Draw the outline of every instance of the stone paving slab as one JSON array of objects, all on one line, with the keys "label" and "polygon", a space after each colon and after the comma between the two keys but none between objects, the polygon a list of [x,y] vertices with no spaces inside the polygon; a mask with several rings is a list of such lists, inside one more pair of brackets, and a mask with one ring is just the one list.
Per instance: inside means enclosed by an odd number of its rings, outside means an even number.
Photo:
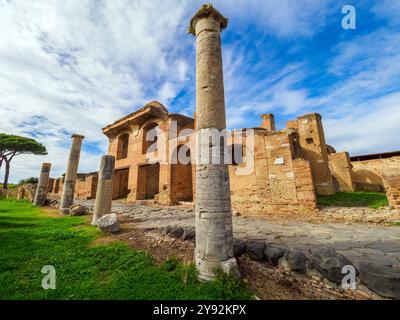
[{"label": "stone paving slab", "polygon": [[[343,254],[357,266],[361,261],[372,262],[383,267],[386,266],[393,267],[400,272],[400,226],[389,226],[349,223],[311,223],[294,220],[277,222],[275,219],[271,221],[266,218],[234,216],[233,221],[234,238],[249,240],[264,240],[270,243],[290,248],[297,248],[306,252],[313,247],[324,246],[332,248]],[[112,211],[132,217],[138,224],[139,228],[161,228],[169,225],[187,228],[194,228],[194,213],[192,209],[179,207],[155,207],[114,201]],[[79,201],[89,207],[93,207],[93,201]]]}]

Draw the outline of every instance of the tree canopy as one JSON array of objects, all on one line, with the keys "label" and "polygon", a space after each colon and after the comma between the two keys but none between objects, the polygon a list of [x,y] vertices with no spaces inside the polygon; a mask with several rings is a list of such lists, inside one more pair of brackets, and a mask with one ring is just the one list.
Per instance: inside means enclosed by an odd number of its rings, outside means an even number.
[{"label": "tree canopy", "polygon": [[31,178],[21,179],[18,184],[20,185],[25,184],[37,184],[38,182],[38,178],[36,177],[29,177]]},{"label": "tree canopy", "polygon": [[0,133],[0,169],[4,161],[6,165],[3,187],[5,189],[7,189],[8,178],[9,174],[10,167],[10,163],[14,156],[22,154],[46,155],[47,153],[45,146],[33,139],[15,135],[11,135]]},{"label": "tree canopy", "polygon": [[46,147],[41,144],[33,139],[15,135],[11,135],[0,133],[0,157],[7,157],[13,155],[24,154],[29,153],[39,155],[47,155]]}]

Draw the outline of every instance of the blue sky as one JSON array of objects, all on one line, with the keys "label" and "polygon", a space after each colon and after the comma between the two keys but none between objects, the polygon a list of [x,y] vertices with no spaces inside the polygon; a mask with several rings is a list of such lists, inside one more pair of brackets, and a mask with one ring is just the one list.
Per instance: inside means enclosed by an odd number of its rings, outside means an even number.
[{"label": "blue sky", "polygon": [[[52,176],[57,176],[64,172],[72,132],[86,135],[79,171],[85,172],[98,170],[100,156],[107,152],[107,138],[100,133],[102,127],[154,99],[159,100],[172,112],[179,112],[192,116],[195,109],[195,38],[186,33],[188,21],[203,2],[178,0],[150,1],[119,0],[15,1],[0,0],[0,131],[33,137],[47,145],[49,156],[21,156],[13,160],[11,181],[37,175],[41,162],[47,161],[53,163]],[[213,1],[214,6],[230,19],[228,27],[222,34],[226,101],[228,124],[229,128],[252,127],[260,125],[260,113],[274,113],[278,128],[283,128],[286,121],[309,112],[319,112],[322,116],[327,141],[339,151],[348,150],[352,155],[400,150],[399,128],[400,120],[400,1],[394,0],[369,1],[305,0],[248,0],[224,1]],[[342,30],[342,7],[345,3],[356,7],[357,21],[356,30]]]}]

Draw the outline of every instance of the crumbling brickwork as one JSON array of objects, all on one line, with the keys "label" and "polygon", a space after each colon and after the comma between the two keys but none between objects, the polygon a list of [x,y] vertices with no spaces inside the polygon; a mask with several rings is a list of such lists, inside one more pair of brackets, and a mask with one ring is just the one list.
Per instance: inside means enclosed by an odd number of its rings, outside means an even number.
[{"label": "crumbling brickwork", "polygon": [[237,175],[237,167],[233,165],[230,169],[232,201],[233,207],[241,212],[263,214],[277,210],[297,211],[312,210],[316,208],[316,199],[311,170],[307,160],[296,158],[295,142],[293,140],[297,137],[291,129],[280,131],[271,131],[267,129],[258,129],[255,131],[254,152],[254,173],[250,175]]},{"label": "crumbling brickwork", "polygon": [[[159,140],[147,141],[146,136],[151,133],[151,129],[159,129],[169,137],[172,122],[177,122],[176,133],[180,133],[183,129],[194,129],[194,119],[178,114],[170,114],[165,107],[158,102],[152,101],[137,111],[104,128],[103,132],[109,137],[109,154],[117,156],[116,165],[116,174],[114,178],[114,198],[120,198],[127,197],[129,201],[146,200],[153,200],[166,205],[174,204],[180,201],[189,201],[193,199],[192,180],[189,174],[192,170],[191,165],[169,165],[157,160],[160,153],[159,149],[166,145],[166,155],[177,151],[169,149],[169,144]],[[120,146],[122,134],[127,142],[127,151],[122,152]],[[128,174],[118,175],[118,170],[127,170]],[[152,148],[152,152],[148,153],[148,147]],[[125,138],[128,133],[129,139]],[[125,154],[125,158],[120,155]]]},{"label": "crumbling brickwork", "polygon": [[[81,199],[91,199],[95,198],[96,191],[97,187],[97,172],[93,172],[88,174],[78,173],[77,178],[75,185],[74,197]],[[63,189],[64,177],[59,177],[61,178],[53,179],[52,178],[53,182],[49,181],[48,190],[48,195],[55,197],[61,197],[62,191]]]},{"label": "crumbling brickwork", "polygon": [[95,198],[96,193],[98,176],[97,173],[93,173],[89,174],[78,174],[78,179],[76,180],[75,191],[75,197],[81,199],[91,199]]},{"label": "crumbling brickwork", "polygon": [[397,152],[392,155],[382,154],[359,156],[353,157],[352,165],[353,169],[353,180],[357,190],[370,191],[385,191],[390,205],[396,208],[400,208],[400,156]]},{"label": "crumbling brickwork", "polygon": [[[240,159],[235,159],[229,167],[232,208],[244,214],[268,214],[268,212],[285,211],[295,212],[316,209],[316,194],[329,194],[339,191],[351,192],[355,190],[386,191],[392,206],[398,206],[399,198],[399,181],[400,155],[382,159],[372,159],[360,161],[351,161],[347,152],[337,153],[333,147],[326,144],[320,115],[314,113],[299,117],[286,123],[286,129],[276,130],[274,116],[270,114],[262,115],[262,123],[254,132],[254,150],[246,144],[245,134],[242,141],[233,141],[232,136],[228,138],[228,144],[232,151],[238,148],[242,151]],[[169,113],[166,108],[156,101],[152,101],[137,111],[104,128],[103,132],[109,137],[109,154],[116,157],[115,172],[113,179],[113,199],[125,198],[129,201],[149,201],[167,205],[193,201],[196,193],[195,186],[195,164],[174,164],[157,161],[164,143],[167,155],[185,152],[189,159],[193,160],[194,145],[190,144],[192,137],[191,133],[182,138],[175,138],[173,133],[179,133],[186,129],[194,129],[195,119],[181,115]],[[95,198],[98,174],[79,174],[74,195],[78,198]],[[156,140],[148,142],[145,137],[150,131],[157,128],[167,134],[170,143]],[[61,195],[63,187],[63,177],[49,181],[49,195]],[[254,169],[250,174],[242,175],[238,174],[240,168],[247,166],[243,161],[248,154],[254,161]],[[150,145],[154,151],[150,154],[145,152]],[[171,127],[171,123],[177,123],[176,128]]]},{"label": "crumbling brickwork", "polygon": [[347,192],[351,192],[355,190],[355,186],[353,182],[353,173],[352,166],[348,152],[342,152],[340,153],[331,153],[329,157],[330,170],[333,176],[337,183],[338,187],[336,191]]},{"label": "crumbling brickwork", "polygon": [[314,184],[317,194],[323,194],[328,195],[334,193],[334,190],[332,176],[329,168],[327,147],[320,114],[315,113],[299,116],[296,121],[289,121],[287,124],[287,128],[292,128],[298,131],[300,145],[302,157],[310,162],[312,171]]},{"label": "crumbling brickwork", "polygon": [[373,160],[357,161],[352,161],[353,173],[353,181],[355,185],[356,190],[363,191],[384,191],[383,175],[384,167],[386,159],[371,159]]}]

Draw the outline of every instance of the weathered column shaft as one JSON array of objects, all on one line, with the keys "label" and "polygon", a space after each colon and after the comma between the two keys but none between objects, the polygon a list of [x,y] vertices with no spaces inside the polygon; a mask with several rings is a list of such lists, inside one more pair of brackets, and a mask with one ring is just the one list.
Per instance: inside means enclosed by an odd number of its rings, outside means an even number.
[{"label": "weathered column shaft", "polygon": [[37,187],[34,200],[34,205],[41,206],[45,205],[45,201],[47,196],[47,192],[50,173],[51,164],[49,163],[43,163],[41,168],[41,172],[39,178]]},{"label": "weathered column shaft", "polygon": [[97,225],[97,220],[104,215],[111,213],[112,201],[112,194],[113,180],[115,164],[115,157],[110,155],[102,156],[98,181],[95,201],[94,212],[92,223],[93,225]]},{"label": "weathered column shaft", "polygon": [[[224,145],[227,139],[218,139],[210,143],[211,139],[201,139],[197,144],[197,157],[201,156],[201,151],[208,150],[213,159],[216,152],[222,156],[220,161],[216,163],[196,165],[196,188],[195,207],[196,229],[196,241],[195,258],[200,280],[209,280],[215,277],[216,269],[221,268],[226,272],[238,273],[236,261],[233,256],[232,218],[228,167],[223,162]],[[227,19],[210,5],[203,5],[190,22],[189,32],[196,36],[196,129],[207,134],[207,130],[212,129],[220,131],[226,128],[224,93],[222,60],[220,31],[227,26]]]},{"label": "weathered column shaft", "polygon": [[81,147],[84,136],[76,134],[72,135],[72,144],[71,148],[65,176],[62,194],[60,208],[60,213],[65,214],[69,214],[69,207],[73,204],[74,196],[75,185],[77,177],[78,168],[80,156]]}]

